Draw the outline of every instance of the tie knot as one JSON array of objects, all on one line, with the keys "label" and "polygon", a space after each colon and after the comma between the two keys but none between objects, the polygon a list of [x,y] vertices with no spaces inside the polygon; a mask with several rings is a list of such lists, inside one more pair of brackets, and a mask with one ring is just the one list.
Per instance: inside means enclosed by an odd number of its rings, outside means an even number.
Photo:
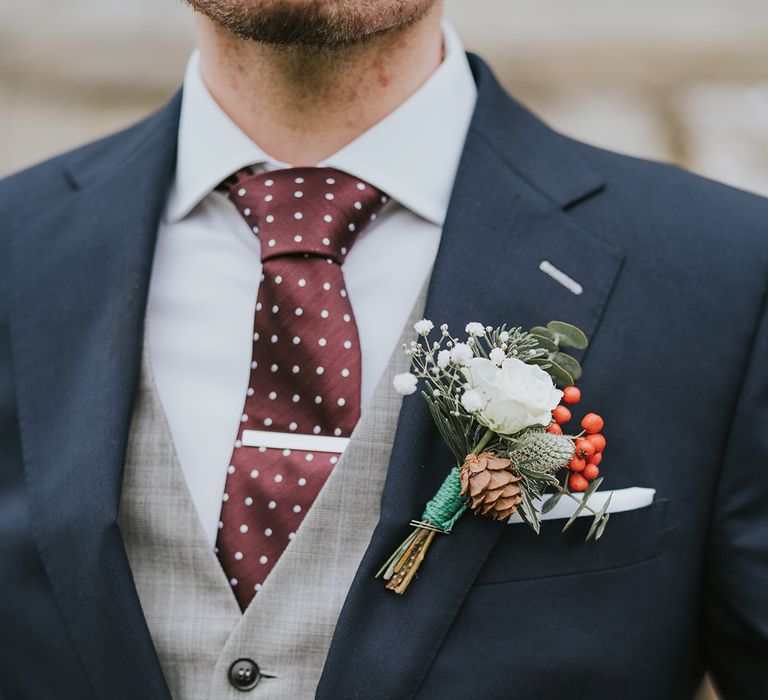
[{"label": "tie knot", "polygon": [[303,167],[279,170],[252,175],[248,170],[239,171],[226,183],[230,198],[260,240],[262,261],[281,256],[303,254],[330,258],[341,264],[362,230],[374,219],[387,198],[379,189],[346,173],[330,168]]}]

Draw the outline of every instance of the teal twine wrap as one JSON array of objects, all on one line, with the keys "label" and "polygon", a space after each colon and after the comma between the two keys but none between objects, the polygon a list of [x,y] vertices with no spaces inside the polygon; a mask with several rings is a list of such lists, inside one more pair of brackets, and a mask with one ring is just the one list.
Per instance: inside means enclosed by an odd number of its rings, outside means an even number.
[{"label": "teal twine wrap", "polygon": [[459,467],[454,467],[445,479],[436,494],[426,505],[422,516],[422,520],[438,527],[448,533],[466,509],[466,505],[464,504],[460,495],[461,488]]}]

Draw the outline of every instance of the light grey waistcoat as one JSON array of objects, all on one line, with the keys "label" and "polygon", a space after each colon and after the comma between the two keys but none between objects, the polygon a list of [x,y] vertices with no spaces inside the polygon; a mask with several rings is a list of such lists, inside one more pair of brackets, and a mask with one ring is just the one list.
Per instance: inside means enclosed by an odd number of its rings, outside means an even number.
[{"label": "light grey waistcoat", "polygon": [[[176,456],[167,422],[155,387],[146,351],[129,437],[119,515],[120,526],[143,611],[172,696],[178,700],[242,700],[246,698],[313,698],[341,608],[379,517],[379,502],[393,442],[401,400],[392,387],[393,376],[409,366],[400,345],[413,337],[412,325],[422,314],[426,297],[423,290],[380,382],[351,437],[351,441],[291,542],[243,615],[239,609],[226,578],[202,528]],[[253,659],[268,677],[249,693],[238,692],[227,681],[231,663],[242,657]]]}]

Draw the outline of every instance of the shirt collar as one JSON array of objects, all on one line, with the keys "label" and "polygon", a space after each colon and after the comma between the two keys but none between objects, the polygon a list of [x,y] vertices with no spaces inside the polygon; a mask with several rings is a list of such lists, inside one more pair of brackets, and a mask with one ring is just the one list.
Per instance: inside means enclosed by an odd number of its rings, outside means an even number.
[{"label": "shirt collar", "polygon": [[[440,226],[444,221],[457,168],[476,98],[476,87],[460,39],[451,25],[444,21],[445,56],[443,62],[421,87],[396,109],[345,147],[317,165],[342,170],[370,183],[413,212]],[[175,179],[170,191],[165,219],[170,222],[182,220],[222,181],[241,168],[259,164],[269,169],[291,167],[275,160],[243,133],[214,100],[202,80],[199,64],[199,52],[195,51],[190,58],[185,76],[178,136],[178,152]]]}]

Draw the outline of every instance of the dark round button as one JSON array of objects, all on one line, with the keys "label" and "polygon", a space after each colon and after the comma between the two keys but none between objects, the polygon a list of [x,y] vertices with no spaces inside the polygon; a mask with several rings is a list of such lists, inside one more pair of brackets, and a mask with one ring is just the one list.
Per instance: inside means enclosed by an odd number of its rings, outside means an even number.
[{"label": "dark round button", "polygon": [[230,684],[236,689],[242,691],[247,691],[253,689],[259,682],[261,678],[259,665],[250,659],[242,658],[235,661],[230,667],[228,675]]}]

